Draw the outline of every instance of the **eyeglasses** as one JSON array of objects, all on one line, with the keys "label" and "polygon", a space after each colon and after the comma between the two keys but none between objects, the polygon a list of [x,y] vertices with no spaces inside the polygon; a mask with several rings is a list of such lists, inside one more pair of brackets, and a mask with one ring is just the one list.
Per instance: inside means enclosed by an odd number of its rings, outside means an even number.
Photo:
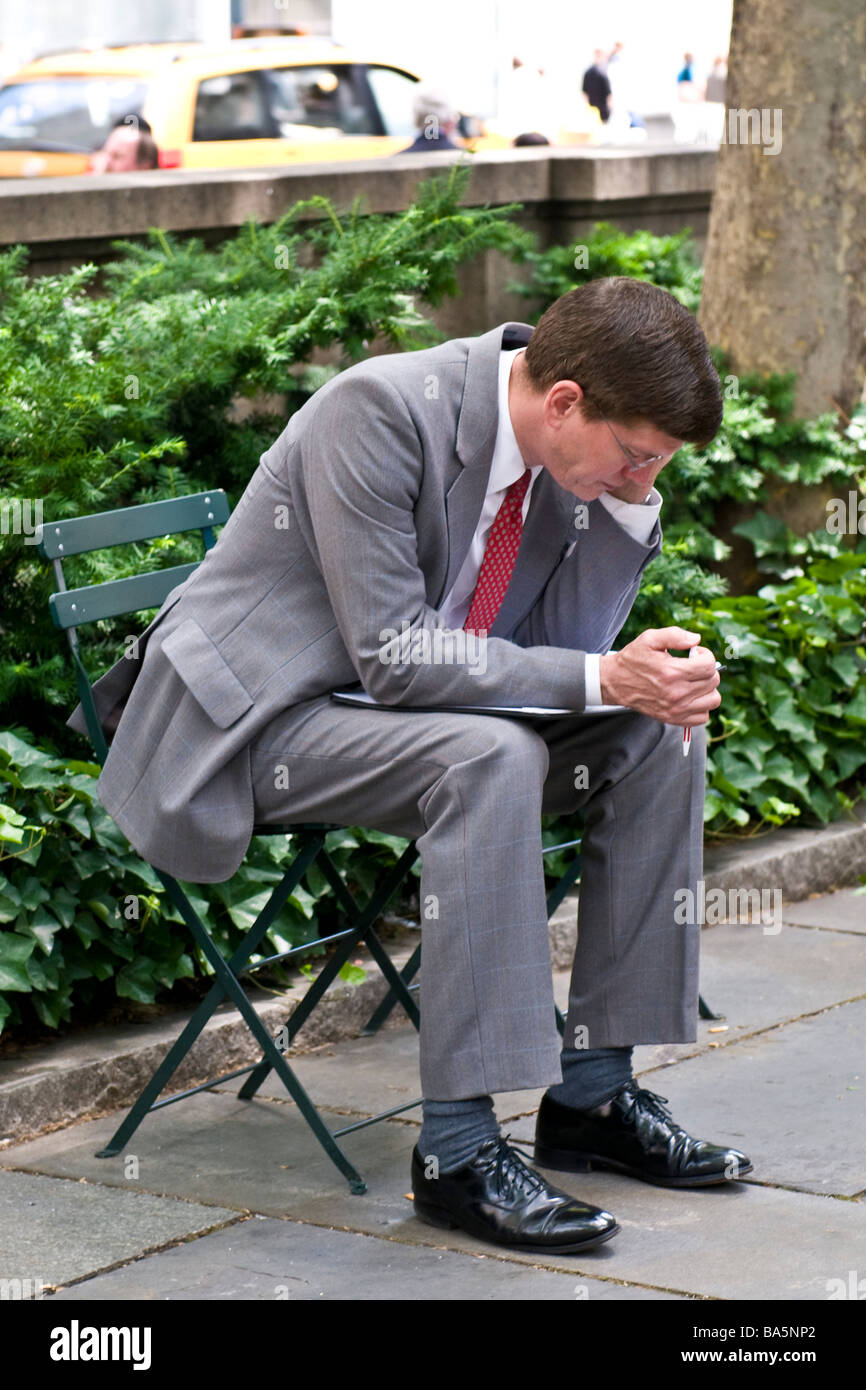
[{"label": "eyeglasses", "polygon": [[[604,422],[617,443],[629,466],[629,472],[639,471],[653,463],[658,462],[665,458],[665,454],[654,455],[640,462],[636,462],[633,455],[629,452],[618,437],[601,409],[595,403],[595,408]],[[588,399],[587,392],[583,391],[584,398]]]}]

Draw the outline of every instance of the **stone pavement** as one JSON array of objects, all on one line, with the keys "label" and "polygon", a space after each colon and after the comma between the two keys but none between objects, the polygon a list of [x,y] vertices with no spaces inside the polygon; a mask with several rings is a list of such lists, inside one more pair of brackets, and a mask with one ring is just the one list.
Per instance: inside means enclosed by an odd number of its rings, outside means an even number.
[{"label": "stone pavement", "polygon": [[[646,1300],[725,1299],[796,1300],[863,1297],[866,1285],[866,896],[849,889],[787,906],[782,929],[765,931],[759,923],[710,926],[703,933],[702,992],[724,1021],[701,1022],[696,1044],[636,1049],[636,1068],[644,1085],[668,1097],[674,1117],[693,1133],[745,1149],[755,1171],[738,1185],[672,1192],[613,1174],[551,1175],[557,1184],[615,1213],[623,1230],[612,1241],[580,1257],[522,1256],[416,1221],[408,1195],[409,1162],[421,1117],[417,1110],[359,1131],[342,1142],[369,1185],[366,1195],[353,1196],[278,1085],[266,1084],[253,1102],[237,1102],[232,1081],[146,1118],[121,1158],[95,1159],[122,1112],[0,1148],[0,1279],[37,1280],[59,1300],[251,1299]],[[323,1045],[292,1064],[333,1128],[413,1098],[418,1094],[417,1036],[408,1025],[378,1035]],[[497,1097],[504,1132],[531,1145],[539,1091]],[[560,1006],[567,996],[567,972],[555,975]]]}]

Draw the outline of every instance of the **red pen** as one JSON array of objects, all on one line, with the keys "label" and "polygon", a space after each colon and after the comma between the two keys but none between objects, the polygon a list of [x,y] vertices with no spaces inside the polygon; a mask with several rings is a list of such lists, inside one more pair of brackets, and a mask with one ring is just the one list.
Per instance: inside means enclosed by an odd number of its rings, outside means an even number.
[{"label": "red pen", "polygon": [[[688,756],[691,744],[691,727],[688,726],[683,728],[683,757]],[[717,671],[723,671],[728,668],[724,665],[716,661],[715,666]]]}]

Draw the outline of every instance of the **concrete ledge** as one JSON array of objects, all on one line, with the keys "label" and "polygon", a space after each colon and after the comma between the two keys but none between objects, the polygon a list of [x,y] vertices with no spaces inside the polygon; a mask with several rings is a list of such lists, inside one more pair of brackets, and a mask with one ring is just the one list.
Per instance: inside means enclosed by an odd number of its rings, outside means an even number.
[{"label": "concrete ledge", "polygon": [[[315,195],[329,197],[338,208],[348,208],[359,194],[367,211],[383,213],[402,212],[415,198],[419,182],[455,163],[454,155],[443,153],[381,159],[218,170],[145,171],[137,174],[87,175],[61,178],[0,180],[0,246],[27,243],[34,271],[59,271],[88,260],[110,260],[113,239],[142,236],[153,226],[216,240],[233,233],[249,218],[272,223],[294,204]],[[542,233],[542,241],[585,231],[594,221],[617,216],[622,204],[635,224],[667,231],[689,219],[700,238],[705,229],[715,177],[717,151],[664,144],[639,151],[584,147],[491,151],[468,156],[472,170],[466,206],[522,204],[517,221]]]},{"label": "concrete ledge", "polygon": [[[855,819],[843,820],[815,829],[782,827],[750,840],[739,840],[729,845],[709,845],[704,854],[704,878],[706,890],[738,891],[781,891],[783,902],[796,901],[854,883],[866,870],[866,802],[855,808]],[[570,969],[577,940],[576,914],[579,890],[568,895],[550,921],[551,950],[554,969]]]},{"label": "concrete ledge", "polygon": [[[20,1056],[0,1062],[0,1146],[130,1106],[184,1026],[190,1012],[175,1008],[153,1023],[97,1028],[84,1035],[24,1051]],[[780,889],[787,902],[856,882],[866,868],[866,804],[860,805],[855,818],[817,829],[779,829],[751,842],[709,849],[705,856],[706,889]],[[356,987],[340,982],[331,988],[288,1052],[290,1057],[343,1038],[356,1037],[385,991],[385,983],[371,960],[368,978]],[[260,1052],[234,1009],[223,1005],[169,1085],[169,1094],[256,1062]],[[572,893],[561,905],[550,922],[551,959],[555,970],[569,969],[576,945],[578,893]],[[273,1037],[306,991],[301,985],[279,997],[251,992],[251,1001]],[[409,931],[397,946],[389,942],[389,951],[399,969],[415,947],[417,933]],[[405,1015],[395,1009],[387,1026],[401,1026]]]},{"label": "concrete ledge", "polygon": [[756,838],[709,849],[705,855],[705,878],[707,887],[781,890],[785,902],[793,901],[855,883],[866,870],[866,803],[860,803],[854,810],[852,819],[842,819],[827,826],[815,828],[783,827]]},{"label": "concrete ledge", "polygon": [[[84,1035],[26,1050],[18,1057],[0,1062],[0,1151],[8,1141],[29,1138],[132,1104],[188,1021],[190,1011],[173,1008],[157,1021],[136,1025],[96,1028]],[[235,1007],[222,1004],[172,1079],[164,1095],[172,1094],[257,1062],[261,1053]],[[357,1036],[386,991],[384,979],[370,959],[367,979],[355,987],[339,981],[327,992],[287,1054],[288,1059],[326,1043]],[[307,991],[305,982],[278,997],[249,989],[249,996],[271,1036],[275,1036]],[[414,942],[389,951],[397,967],[401,969],[414,948]],[[401,1010],[395,1010],[385,1027],[399,1026],[406,1018]]]}]

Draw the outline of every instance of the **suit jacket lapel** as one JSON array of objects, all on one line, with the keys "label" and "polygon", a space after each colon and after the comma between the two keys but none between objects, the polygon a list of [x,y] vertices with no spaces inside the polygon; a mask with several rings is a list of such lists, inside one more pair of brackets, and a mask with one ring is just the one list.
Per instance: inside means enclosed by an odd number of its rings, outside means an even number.
[{"label": "suit jacket lapel", "polygon": [[463,393],[457,425],[456,450],[461,468],[446,494],[445,505],[448,546],[447,572],[436,602],[437,606],[450,591],[459,573],[471,543],[483,505],[495,446],[498,423],[498,381],[499,359],[501,350],[527,345],[533,331],[530,325],[510,321],[478,337],[470,345]]},{"label": "suit jacket lapel", "polygon": [[[446,577],[435,602],[438,606],[453,587],[469,548],[484,503],[498,426],[498,372],[500,351],[527,345],[533,329],[524,323],[509,322],[475,339],[469,349],[463,397],[459,413],[456,448],[462,468],[446,493],[445,506],[449,553]],[[554,569],[571,536],[574,499],[557,486],[545,469],[536,479],[512,579],[502,605],[491,630],[492,635],[507,636],[529,610]]]}]

